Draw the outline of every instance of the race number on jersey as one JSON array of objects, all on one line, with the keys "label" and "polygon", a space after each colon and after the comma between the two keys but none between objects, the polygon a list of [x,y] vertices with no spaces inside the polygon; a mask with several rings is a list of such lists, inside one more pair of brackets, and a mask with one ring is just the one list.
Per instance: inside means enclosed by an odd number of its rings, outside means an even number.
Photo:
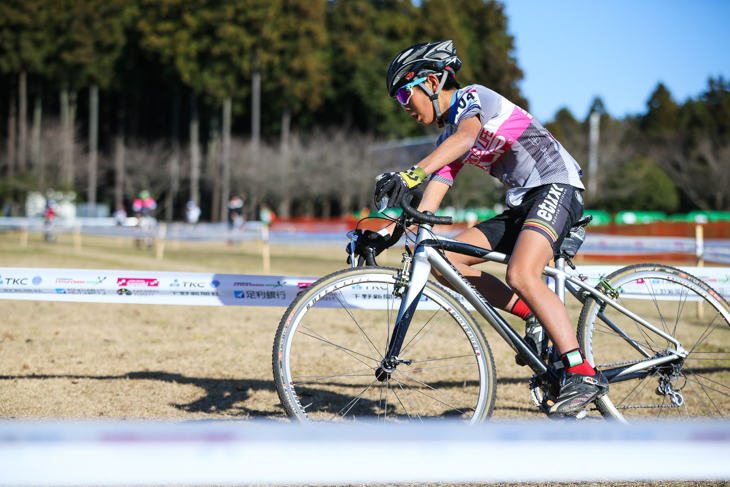
[{"label": "race number on jersey", "polygon": [[455,118],[455,123],[458,123],[466,113],[473,111],[477,111],[481,109],[481,104],[477,93],[475,89],[471,89],[463,92],[458,102],[456,115]]}]

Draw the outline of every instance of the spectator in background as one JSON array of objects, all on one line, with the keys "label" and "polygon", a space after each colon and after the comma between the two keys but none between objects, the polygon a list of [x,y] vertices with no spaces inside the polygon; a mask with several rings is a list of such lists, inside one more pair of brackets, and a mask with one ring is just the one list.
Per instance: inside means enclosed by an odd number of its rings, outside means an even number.
[{"label": "spectator in background", "polygon": [[243,214],[244,206],[244,202],[239,196],[235,195],[231,197],[228,203],[229,215],[229,225],[232,230],[240,230],[243,228],[244,220]]},{"label": "spectator in background", "polygon": [[[148,190],[141,190],[137,199],[136,197],[133,203],[132,208],[138,221],[137,226],[140,232],[144,234],[144,242],[147,247],[151,247],[153,243],[151,228],[155,222],[151,214],[157,207],[157,203],[151,196]],[[139,238],[136,243],[139,248],[141,245]]]},{"label": "spectator in background", "polygon": [[193,225],[197,224],[199,220],[201,212],[200,208],[196,202],[190,199],[186,205],[186,219],[188,224]]},{"label": "spectator in background", "polygon": [[133,210],[138,218],[142,217],[151,216],[151,212],[157,208],[157,203],[151,196],[148,190],[141,190],[138,197],[133,201]]},{"label": "spectator in background", "polygon": [[261,206],[260,213],[260,220],[267,228],[275,220],[276,216],[274,212],[270,208],[268,205],[265,204]]},{"label": "spectator in background", "polygon": [[50,243],[54,243],[56,239],[55,233],[54,229],[56,220],[56,202],[52,199],[48,199],[46,205],[44,212],[44,217],[46,230],[45,235],[46,241]]},{"label": "spectator in background", "polygon": [[121,226],[124,224],[128,216],[125,208],[124,205],[118,205],[116,211],[115,211],[113,216],[116,222],[116,225]]}]

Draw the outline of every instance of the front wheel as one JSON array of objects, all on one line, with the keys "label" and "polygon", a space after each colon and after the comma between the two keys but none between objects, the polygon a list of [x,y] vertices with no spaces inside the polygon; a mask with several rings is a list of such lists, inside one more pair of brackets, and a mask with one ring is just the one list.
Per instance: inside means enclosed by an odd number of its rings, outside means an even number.
[{"label": "front wheel", "polygon": [[[585,302],[578,325],[578,340],[590,363],[603,371],[609,379],[610,386],[608,394],[596,402],[602,415],[624,422],[654,420],[676,420],[706,418],[721,420],[730,419],[730,309],[726,301],[702,281],[676,268],[654,264],[639,264],[623,268],[603,278],[599,288],[613,300],[664,333],[664,337],[606,303],[590,297]],[[664,364],[648,367],[650,359],[669,359]],[[665,337],[670,336],[681,344],[679,348]],[[623,375],[611,375],[621,370]]]},{"label": "front wheel", "polygon": [[469,313],[454,295],[437,284],[428,282],[405,337],[397,366],[383,371],[383,361],[401,302],[396,293],[396,268],[364,267],[337,272],[321,279],[302,292],[286,311],[279,325],[273,349],[273,369],[278,395],[288,415],[303,422],[377,420],[383,422],[421,421],[432,418],[457,418],[472,424],[485,420],[492,413],[496,392],[496,374],[492,355],[483,333]]}]

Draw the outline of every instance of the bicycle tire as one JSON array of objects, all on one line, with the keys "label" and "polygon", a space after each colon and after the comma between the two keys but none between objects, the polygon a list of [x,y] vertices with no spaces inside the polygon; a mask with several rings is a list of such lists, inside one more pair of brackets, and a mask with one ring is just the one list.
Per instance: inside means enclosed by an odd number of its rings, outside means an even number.
[{"label": "bicycle tire", "polygon": [[[451,292],[429,281],[412,320],[399,357],[413,362],[399,364],[394,372],[378,380],[376,373],[386,349],[400,305],[400,298],[394,295],[396,269],[380,267],[362,267],[335,272],[312,284],[295,299],[284,314],[278,328],[273,348],[272,365],[277,392],[287,415],[306,424],[324,421],[356,421],[405,422],[439,418],[460,419],[471,424],[481,423],[492,414],[496,393],[496,374],[492,353],[481,329],[467,310]],[[358,299],[365,302],[375,294],[386,309],[366,309],[356,307]]]},{"label": "bicycle tire", "polygon": [[[595,403],[604,417],[616,419],[621,422],[709,418],[721,420],[730,419],[730,308],[725,300],[703,281],[679,269],[659,264],[637,264],[622,268],[605,277],[597,287],[607,294],[612,293],[620,304],[679,341],[688,354],[680,363],[655,367],[642,377],[611,381],[608,394]],[[606,306],[603,313],[647,353],[643,354],[599,317],[602,303],[588,296],[581,312],[577,333],[579,342],[589,362],[601,370],[646,360],[646,355],[656,357],[668,354],[674,347],[668,340],[640,325],[611,306]]]}]

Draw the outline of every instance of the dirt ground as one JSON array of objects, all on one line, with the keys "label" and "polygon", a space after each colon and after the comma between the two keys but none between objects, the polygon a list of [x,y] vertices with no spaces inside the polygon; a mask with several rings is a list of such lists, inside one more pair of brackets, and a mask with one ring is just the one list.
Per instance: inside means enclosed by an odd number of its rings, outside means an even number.
[{"label": "dirt ground", "polygon": [[[4,318],[0,324],[0,415],[4,418],[72,418],[259,419],[286,420],[272,383],[271,352],[274,334],[285,308],[176,306],[40,302],[2,300]],[[118,269],[236,273],[262,274],[263,263],[255,241],[238,246],[211,244],[168,244],[163,261],[156,260],[154,250],[137,250],[130,241],[85,238],[80,253],[62,235],[55,245],[31,237],[27,248],[20,248],[18,236],[7,234],[0,237],[1,265],[11,267]],[[499,380],[495,419],[540,419],[530,399],[526,370],[515,365],[512,352],[492,330],[486,330],[496,361]],[[344,252],[337,248],[272,248],[271,275],[321,276],[344,267]],[[396,265],[400,255],[392,250],[383,263]]]},{"label": "dirt ground", "polygon": [[[275,330],[285,308],[221,307],[89,304],[1,300],[3,318],[0,322],[0,416],[1,420],[104,419],[226,420],[231,419],[286,420],[272,383],[271,352]],[[31,234],[27,247],[21,247],[18,234],[0,234],[0,267],[116,269],[262,274],[263,265],[259,247],[252,241],[236,247],[223,244],[167,244],[164,260],[156,261],[154,249],[136,249],[131,241],[84,237],[82,250],[75,249],[70,236],[60,236],[55,244],[48,244]],[[513,353],[492,330],[485,330],[497,363],[498,389],[494,420],[542,420],[530,398],[527,371],[514,363]],[[321,276],[345,267],[343,248],[272,248],[271,275]],[[396,265],[400,259],[399,253],[391,250],[382,263]],[[632,483],[615,485],[660,485],[656,483]],[[665,485],[696,485],[677,482]]]}]

